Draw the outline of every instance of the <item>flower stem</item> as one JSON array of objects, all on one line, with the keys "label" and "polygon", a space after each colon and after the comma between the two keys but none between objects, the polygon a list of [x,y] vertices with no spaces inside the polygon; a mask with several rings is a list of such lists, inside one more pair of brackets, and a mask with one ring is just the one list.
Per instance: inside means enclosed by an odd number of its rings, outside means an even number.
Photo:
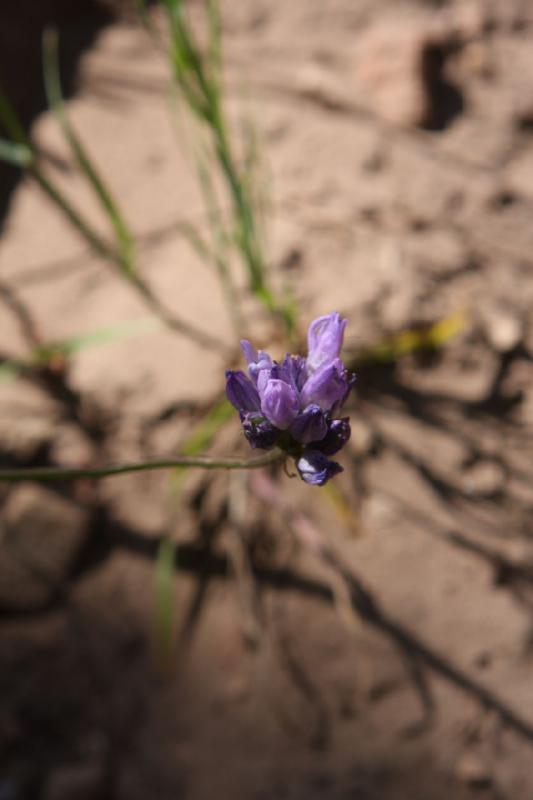
[{"label": "flower stem", "polygon": [[45,467],[10,469],[0,469],[0,482],[38,481],[71,480],[81,478],[101,478],[128,473],[164,469],[196,467],[207,469],[252,469],[270,465],[282,459],[285,454],[281,451],[275,450],[262,456],[249,459],[231,458],[222,458],[203,456],[180,456],[158,460],[130,463],[97,468],[80,468]]}]

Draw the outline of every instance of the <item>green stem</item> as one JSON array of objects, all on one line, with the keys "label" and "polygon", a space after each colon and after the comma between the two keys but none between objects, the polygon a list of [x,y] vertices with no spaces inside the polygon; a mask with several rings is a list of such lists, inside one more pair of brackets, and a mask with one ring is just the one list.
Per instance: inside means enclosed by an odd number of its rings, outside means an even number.
[{"label": "green stem", "polygon": [[44,174],[35,161],[28,167],[28,171],[57,207],[87,242],[94,252],[106,260],[110,261],[116,266],[121,267],[121,260],[119,255],[110,247],[103,240],[86,222],[82,217],[74,208],[70,202]]},{"label": "green stem", "polygon": [[60,80],[58,49],[58,35],[56,29],[46,29],[43,35],[43,72],[45,88],[49,105],[51,109],[55,114],[67,142],[80,169],[87,179],[106,215],[114,231],[120,255],[119,264],[127,276],[135,273],[135,250],[133,238],[115,200],[95,167],[70,123],[65,110]]},{"label": "green stem", "polygon": [[257,251],[255,231],[255,222],[241,181],[237,173],[220,110],[215,108],[213,129],[215,136],[215,144],[219,160],[228,184],[233,201],[235,217],[239,222],[240,229],[239,234],[242,251],[245,256],[250,273],[253,290],[260,293],[267,293],[263,274],[264,266],[260,255]]},{"label": "green stem", "polygon": [[196,467],[207,469],[251,469],[267,466],[281,460],[285,455],[282,451],[276,450],[265,455],[251,459],[229,458],[222,458],[203,456],[179,456],[172,458],[95,468],[82,469],[53,467],[10,469],[0,469],[0,482],[14,482],[31,480],[38,481],[71,480],[81,478],[101,478],[128,473],[166,469]]},{"label": "green stem", "polygon": [[15,111],[3,89],[3,87],[0,83],[0,121],[10,138],[14,141],[31,149],[31,142]]},{"label": "green stem", "polygon": [[209,224],[214,240],[213,253],[211,259],[218,271],[224,295],[234,329],[238,339],[246,338],[245,324],[241,311],[238,295],[232,279],[229,262],[227,256],[227,245],[222,217],[218,205],[209,170],[203,160],[199,152],[196,159],[198,177],[208,215]]}]

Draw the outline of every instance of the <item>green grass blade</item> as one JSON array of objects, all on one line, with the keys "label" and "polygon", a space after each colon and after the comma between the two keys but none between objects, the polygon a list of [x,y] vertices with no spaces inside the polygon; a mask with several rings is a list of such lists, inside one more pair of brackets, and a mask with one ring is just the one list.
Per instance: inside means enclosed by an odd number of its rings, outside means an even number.
[{"label": "green grass blade", "polygon": [[[271,313],[281,319],[289,333],[294,327],[294,310],[280,303],[269,286],[259,199],[253,167],[257,159],[256,141],[250,136],[243,166],[236,156],[225,117],[222,75],[222,42],[219,0],[207,0],[206,13],[208,30],[207,52],[203,52],[195,39],[184,0],[159,0],[166,11],[170,36],[169,58],[173,69],[175,84],[191,117],[196,117],[209,141],[209,155],[201,160],[197,171],[213,237],[214,262],[218,270],[234,324],[239,325],[240,310],[229,268],[230,252],[237,253],[247,274],[250,291]],[[221,184],[229,199],[230,211],[224,217],[217,211],[218,202],[213,200],[213,187]]]},{"label": "green grass blade", "polygon": [[114,199],[70,123],[65,111],[60,83],[59,68],[57,31],[48,28],[43,34],[43,67],[45,87],[49,104],[57,119],[79,167],[91,186],[114,231],[120,256],[120,266],[129,279],[135,272],[135,249],[134,240]]},{"label": "green grass blade", "polygon": [[160,320],[154,317],[149,317],[141,320],[131,321],[109,326],[53,343],[49,343],[34,350],[34,358],[37,363],[45,363],[55,354],[59,353],[63,355],[70,356],[92,347],[104,346],[143,333],[152,332],[161,328],[163,324]]},{"label": "green grass blade", "polygon": [[211,71],[211,78],[219,88],[221,83],[222,63],[222,46],[221,23],[220,9],[218,0],[208,0],[207,6],[209,54],[209,63]]},{"label": "green grass blade", "polygon": [[81,234],[92,250],[105,259],[120,266],[121,262],[120,256],[96,233],[92,227],[76,209],[67,198],[36,164],[33,164],[30,169],[31,174],[56,207],[60,210],[74,228]]},{"label": "green grass blade", "polygon": [[162,328],[163,324],[160,320],[154,317],[148,317],[143,319],[134,321],[130,321],[106,327],[84,334],[76,336],[66,340],[65,345],[69,353],[74,353],[91,347],[105,345],[121,340],[130,338],[135,335],[144,334],[158,330]]},{"label": "green grass blade", "polygon": [[33,163],[33,154],[30,148],[26,145],[18,142],[14,142],[3,139],[0,139],[0,160],[20,169],[27,169]]},{"label": "green grass blade", "polygon": [[2,87],[0,85],[0,121],[6,132],[13,141],[27,146],[31,151],[31,144],[28,136],[15,111]]},{"label": "green grass blade", "polygon": [[231,241],[231,237],[225,227],[223,216],[220,210],[211,173],[200,152],[198,151],[195,158],[196,168],[199,182],[208,216],[210,230],[213,242],[212,260],[218,272],[226,303],[236,335],[239,339],[244,338],[246,333],[238,296],[231,270],[228,250]]},{"label": "green grass blade", "polygon": [[149,317],[144,319],[119,324],[103,328],[56,342],[50,342],[33,349],[29,358],[17,361],[9,359],[0,363],[0,384],[10,382],[20,376],[23,371],[36,367],[46,366],[56,356],[68,357],[89,348],[107,345],[140,334],[150,333],[161,328],[163,324],[160,320],[154,317]]},{"label": "green grass blade", "polygon": [[25,168],[37,182],[53,203],[62,213],[96,253],[107,260],[117,263],[119,258],[89,224],[38,165],[35,151],[28,136],[21,123],[16,112],[4,92],[0,89],[0,122],[12,140],[11,144],[3,140],[3,153],[4,159],[17,166]]}]

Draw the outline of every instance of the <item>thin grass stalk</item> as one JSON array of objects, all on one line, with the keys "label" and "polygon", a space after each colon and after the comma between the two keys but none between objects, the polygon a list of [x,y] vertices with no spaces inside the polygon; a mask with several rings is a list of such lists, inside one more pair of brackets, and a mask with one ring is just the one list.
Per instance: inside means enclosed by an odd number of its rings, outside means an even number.
[{"label": "thin grass stalk", "polygon": [[[181,120],[181,124],[175,125],[178,135],[182,141],[184,150],[192,154],[190,162],[194,163],[194,174],[200,189],[205,210],[207,215],[208,227],[212,241],[212,247],[208,245],[193,226],[181,226],[182,230],[195,250],[205,263],[213,266],[217,270],[229,315],[237,338],[241,339],[246,337],[245,323],[240,307],[238,293],[233,280],[229,257],[229,250],[232,237],[226,227],[213,182],[212,173],[208,165],[211,158],[210,143],[204,142],[201,130],[189,130],[187,116],[179,113],[183,100],[179,92],[173,91],[170,99],[176,104],[175,120]],[[194,116],[189,116],[191,123],[195,123]]]},{"label": "thin grass stalk", "polygon": [[122,269],[128,278],[135,273],[135,249],[134,240],[115,200],[86,151],[70,122],[65,111],[64,102],[60,82],[57,30],[47,29],[43,35],[43,74],[46,93],[49,105],[56,117],[75,160],[88,182],[108,219],[115,234]]},{"label": "thin grass stalk", "polygon": [[237,337],[241,339],[245,337],[245,326],[236,289],[232,277],[227,254],[227,237],[209,172],[199,156],[196,162],[198,178],[208,215],[209,225],[214,242],[213,246],[212,259],[217,269],[227,305]]},{"label": "thin grass stalk", "polygon": [[[42,169],[39,165],[35,151],[29,138],[5,94],[0,91],[0,120],[10,136],[14,139],[14,143],[29,150],[23,166],[72,226],[84,239],[94,252],[120,270],[121,275],[135,288],[146,304],[169,329],[186,336],[201,347],[226,354],[227,349],[219,340],[193,325],[180,319],[164,305],[138,273],[124,269],[124,255],[106,243]],[[88,161],[90,170],[96,175],[95,171]],[[9,163],[15,163],[12,158]],[[20,163],[14,165],[21,167]]]},{"label": "thin grass stalk", "polygon": [[24,169],[33,177],[43,190],[67,218],[71,224],[82,236],[97,254],[116,264],[119,262],[118,254],[114,252],[84,219],[63,194],[45,174],[39,165],[34,148],[16,113],[3,90],[0,88],[0,121],[14,144],[21,148],[25,148],[25,158],[17,161],[13,158],[9,159],[7,152],[0,152],[0,156],[14,165]]},{"label": "thin grass stalk", "polygon": [[31,142],[27,134],[7,96],[7,95],[0,84],[0,120],[11,139],[15,142],[22,145],[26,145],[31,152],[32,148]]},{"label": "thin grass stalk", "polygon": [[120,268],[122,263],[121,257],[113,248],[108,245],[100,235],[96,233],[92,227],[75,208],[70,201],[45,174],[34,160],[27,170],[30,174],[70,223],[81,235],[96,254]]},{"label": "thin grass stalk", "polygon": [[211,75],[212,81],[216,81],[219,88],[222,69],[222,29],[220,11],[218,0],[208,0],[207,6],[209,53],[209,61],[211,69]]},{"label": "thin grass stalk", "polygon": [[231,198],[237,245],[250,279],[250,290],[272,311],[279,311],[278,306],[271,291],[267,288],[264,260],[259,242],[251,200],[233,155],[223,114],[220,76],[221,66],[221,48],[220,23],[217,0],[210,0],[208,10],[209,32],[209,71],[190,30],[186,17],[183,0],[163,0],[167,12],[172,39],[171,58],[175,78],[189,107],[204,123],[210,131],[213,140],[215,155]]}]

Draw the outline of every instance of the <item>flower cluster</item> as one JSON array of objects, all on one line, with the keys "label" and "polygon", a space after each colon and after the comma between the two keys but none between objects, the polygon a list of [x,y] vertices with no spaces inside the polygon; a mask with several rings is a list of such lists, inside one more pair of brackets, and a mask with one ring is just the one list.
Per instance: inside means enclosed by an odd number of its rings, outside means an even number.
[{"label": "flower cluster", "polygon": [[241,371],[227,370],[226,394],[229,400],[239,412],[244,433],[252,448],[271,449],[276,445],[295,458],[297,470],[303,480],[311,485],[322,485],[342,470],[342,466],[328,458],[338,452],[350,437],[349,418],[336,418],[355,381],[355,375],[348,373],[339,357],[347,321],[335,312],[312,321],[308,331],[308,357],[287,354],[281,363],[272,360],[266,352],[258,351],[245,339],[240,343],[248,366],[249,378]]}]

